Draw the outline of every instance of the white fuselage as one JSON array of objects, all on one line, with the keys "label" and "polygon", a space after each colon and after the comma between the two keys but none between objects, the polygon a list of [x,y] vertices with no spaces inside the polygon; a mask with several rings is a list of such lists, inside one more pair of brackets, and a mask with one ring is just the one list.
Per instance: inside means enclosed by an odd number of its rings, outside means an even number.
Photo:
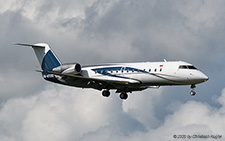
[{"label": "white fuselage", "polygon": [[[133,63],[129,63],[111,64],[91,66],[83,66],[82,69],[81,75],[84,77],[93,78],[99,80],[106,80],[119,81],[124,82],[122,81],[127,81],[131,84],[138,84],[142,86],[153,86],[176,85],[187,85],[196,84],[204,82],[208,80],[208,77],[199,70],[197,69],[191,64],[185,62],[179,61],[176,61],[172,62],[153,62]],[[190,67],[185,67],[183,66],[192,66]],[[74,84],[69,84],[72,85]]]}]

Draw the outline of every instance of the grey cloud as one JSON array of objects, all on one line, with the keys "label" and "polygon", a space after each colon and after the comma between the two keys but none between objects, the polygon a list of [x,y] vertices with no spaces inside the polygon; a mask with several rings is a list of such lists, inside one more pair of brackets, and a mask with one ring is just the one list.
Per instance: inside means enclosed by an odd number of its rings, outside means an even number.
[{"label": "grey cloud", "polygon": [[43,89],[39,87],[42,86],[43,86],[43,80],[41,80],[40,75],[39,73],[35,74],[33,74],[32,67],[31,72],[21,72],[23,71],[17,72],[12,69],[8,69],[3,71],[0,71],[0,83],[1,83],[0,87],[1,91],[0,96],[0,102],[2,102],[10,98],[16,97],[20,97],[24,96],[33,95],[38,92],[42,90]]},{"label": "grey cloud", "polygon": [[[2,140],[40,140],[44,139],[53,140],[116,140],[150,140],[148,139],[173,140],[173,134],[185,134],[190,135],[199,134],[220,135],[224,136],[224,96],[225,94],[223,89],[222,95],[218,98],[221,108],[213,107],[206,103],[191,101],[181,104],[169,115],[167,115],[160,125],[157,128],[147,127],[154,122],[146,124],[145,120],[141,120],[149,117],[148,112],[151,113],[157,112],[156,109],[147,110],[149,107],[144,110],[142,105],[147,105],[146,100],[151,106],[155,107],[155,102],[160,101],[162,94],[157,98],[154,98],[154,95],[147,97],[141,95],[137,104],[128,104],[133,102],[133,100],[125,102],[123,107],[122,103],[116,95],[112,95],[107,101],[94,91],[92,94],[88,91],[80,93],[82,90],[58,86],[52,86],[48,87],[39,94],[25,98],[17,98],[7,101],[1,109],[0,114],[1,133],[0,138]],[[134,115],[129,109],[132,109],[138,113]],[[143,110],[143,112],[138,112]]]},{"label": "grey cloud", "polygon": [[[22,15],[20,10],[15,12],[11,11],[6,11],[0,14],[1,21],[0,22],[1,33],[0,36],[1,46],[0,57],[1,55],[0,64],[0,72],[1,84],[0,88],[1,90],[0,94],[1,102],[9,98],[13,97],[29,95],[34,92],[38,91],[38,85],[40,86],[42,85],[38,79],[36,74],[30,72],[34,72],[34,68],[32,58],[33,53],[32,50],[23,48],[13,45],[14,43],[21,42],[27,43],[32,42],[37,42],[34,40],[38,40],[39,36],[37,31],[29,19],[28,19]],[[32,80],[36,79],[36,81]]]},{"label": "grey cloud", "polygon": [[[158,60],[163,58],[158,56],[163,56],[167,58],[176,59],[183,58],[191,61],[200,59],[199,56],[203,56],[206,59],[202,54],[206,54],[210,51],[204,48],[208,46],[208,42],[218,38],[206,37],[209,35],[213,34],[218,27],[214,24],[210,24],[214,17],[221,17],[215,23],[223,23],[223,12],[219,10],[214,11],[206,4],[192,1],[187,3],[186,5],[181,2],[167,1],[166,5],[164,1],[151,2],[141,1],[139,5],[136,3],[132,5],[131,2],[124,1],[122,2],[118,2],[112,6],[110,8],[104,15],[97,13],[95,7],[90,7],[88,12],[85,13],[88,15],[86,20],[87,24],[87,34],[93,34],[96,36],[108,36],[113,35],[113,38],[116,34],[121,34],[127,37],[126,43],[131,46],[132,49],[136,48],[140,50],[140,53],[133,57],[136,59],[143,54],[151,56],[152,52],[156,52],[157,56],[152,55],[149,59]],[[203,12],[207,13],[208,12],[213,13],[211,17],[205,17]],[[196,9],[195,11],[189,8],[194,4],[198,4],[192,9]],[[218,42],[223,43],[223,39]],[[222,32],[224,30],[218,29]],[[219,26],[221,29],[223,26]]]},{"label": "grey cloud", "polygon": [[113,134],[117,134],[119,132],[126,135],[137,130],[144,131],[144,126],[135,119],[131,117],[126,113],[122,109],[122,101],[119,100],[118,97],[113,96],[107,101],[103,101],[102,97],[94,91],[94,94],[90,94],[90,92],[85,93],[81,93],[81,90],[77,90],[72,88],[57,87],[53,87],[49,87],[38,95],[31,96],[26,98],[18,98],[10,100],[2,106],[0,117],[1,130],[2,130],[0,139],[4,139],[35,140],[49,139],[47,140],[76,140],[80,138],[85,134],[89,135],[92,131],[99,130],[103,127],[108,131]]}]

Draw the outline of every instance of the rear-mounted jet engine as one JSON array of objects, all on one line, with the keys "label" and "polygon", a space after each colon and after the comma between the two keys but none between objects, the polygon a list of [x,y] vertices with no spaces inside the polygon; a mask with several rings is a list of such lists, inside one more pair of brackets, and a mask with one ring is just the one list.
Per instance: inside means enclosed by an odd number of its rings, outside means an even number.
[{"label": "rear-mounted jet engine", "polygon": [[75,63],[73,64],[64,64],[55,68],[53,68],[53,71],[58,73],[67,74],[80,74],[81,72],[81,65],[79,63]]}]

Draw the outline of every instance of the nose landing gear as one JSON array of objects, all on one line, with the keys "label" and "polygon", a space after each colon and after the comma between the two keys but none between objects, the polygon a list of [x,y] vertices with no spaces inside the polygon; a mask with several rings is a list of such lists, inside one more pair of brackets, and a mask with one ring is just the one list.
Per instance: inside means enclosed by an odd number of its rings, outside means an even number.
[{"label": "nose landing gear", "polygon": [[196,88],[195,84],[192,84],[191,87],[192,91],[191,89],[190,94],[191,96],[195,96],[196,92],[195,93],[194,88]]}]

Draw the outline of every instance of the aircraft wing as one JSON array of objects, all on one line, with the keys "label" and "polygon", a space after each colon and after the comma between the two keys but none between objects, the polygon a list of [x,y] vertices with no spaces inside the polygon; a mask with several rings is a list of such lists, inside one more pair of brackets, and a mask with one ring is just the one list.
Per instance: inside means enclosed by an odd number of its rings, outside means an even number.
[{"label": "aircraft wing", "polygon": [[[113,88],[118,90],[121,89],[127,88],[131,85],[135,85],[136,86],[140,84],[141,84],[141,82],[137,80],[131,79],[116,79],[110,80],[112,79],[97,78],[93,78],[76,75],[70,74],[65,74],[54,72],[45,71],[39,70],[38,72],[46,73],[48,74],[52,74],[64,77],[75,78],[73,79],[79,80],[83,83],[89,84],[94,86],[91,87],[99,90],[105,89],[104,88],[104,86],[107,86],[111,88],[109,89],[113,89]],[[90,83],[94,82],[102,85],[103,86],[97,85],[99,86]]]}]

